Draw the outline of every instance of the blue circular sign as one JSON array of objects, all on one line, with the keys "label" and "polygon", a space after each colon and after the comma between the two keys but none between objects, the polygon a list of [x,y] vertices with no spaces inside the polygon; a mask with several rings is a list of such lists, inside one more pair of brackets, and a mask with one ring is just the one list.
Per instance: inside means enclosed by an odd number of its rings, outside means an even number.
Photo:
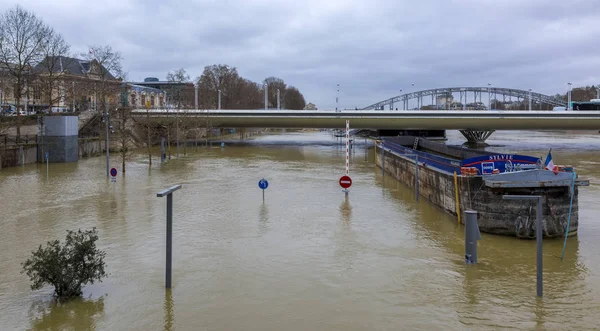
[{"label": "blue circular sign", "polygon": [[261,179],[258,183],[259,188],[263,190],[265,190],[268,186],[269,185],[267,180],[263,178],[264,179]]},{"label": "blue circular sign", "polygon": [[116,177],[117,175],[117,169],[115,168],[111,168],[110,173],[110,174],[112,177]]}]

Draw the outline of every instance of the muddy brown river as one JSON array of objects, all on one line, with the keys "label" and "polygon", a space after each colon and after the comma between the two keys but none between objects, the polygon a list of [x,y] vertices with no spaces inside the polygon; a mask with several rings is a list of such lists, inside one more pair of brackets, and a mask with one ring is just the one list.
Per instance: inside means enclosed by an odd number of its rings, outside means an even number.
[{"label": "muddy brown river", "polygon": [[[329,132],[289,132],[257,136],[243,142],[229,141],[224,148],[188,148],[187,155],[160,165],[157,158],[150,169],[143,154],[137,154],[129,163],[125,177],[120,172],[115,185],[106,179],[104,157],[84,159],[74,164],[51,164],[47,177],[45,164],[0,169],[0,330],[432,330],[499,329],[576,330],[600,328],[600,140],[599,134],[569,134],[558,132],[495,132],[489,141],[491,150],[545,156],[551,147],[555,164],[573,165],[580,176],[591,180],[591,186],[579,189],[579,235],[568,240],[564,260],[559,259],[563,245],[562,238],[544,241],[544,299],[535,298],[535,241],[483,234],[479,246],[479,265],[464,265],[464,229],[451,217],[422,199],[416,204],[412,191],[374,167],[372,143],[358,139],[352,152],[350,172],[353,182],[347,200],[337,184],[345,169],[343,146]],[[66,229],[91,228],[99,229],[99,247],[107,252],[108,279],[84,288],[83,298],[63,304],[55,304],[50,286],[33,292],[25,275],[20,274],[21,264],[38,245],[54,239],[64,239]],[[166,199],[156,197],[157,192],[175,184],[184,185],[174,196],[173,249],[173,290],[164,290]],[[269,182],[264,204],[257,183],[264,176]],[[448,132],[449,143],[461,143],[463,138],[456,132]]]}]

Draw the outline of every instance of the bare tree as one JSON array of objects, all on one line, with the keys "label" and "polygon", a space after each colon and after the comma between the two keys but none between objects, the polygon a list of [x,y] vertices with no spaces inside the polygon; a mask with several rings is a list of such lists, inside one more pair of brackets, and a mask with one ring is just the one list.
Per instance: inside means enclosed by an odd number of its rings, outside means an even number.
[{"label": "bare tree", "polygon": [[277,106],[277,95],[278,89],[280,94],[280,102],[282,106],[284,101],[287,88],[287,86],[283,79],[275,77],[267,77],[264,81],[268,88],[268,99],[269,107],[273,108]]},{"label": "bare tree", "polygon": [[306,105],[306,103],[304,97],[296,87],[290,86],[287,90],[285,96],[284,102],[285,106],[286,109],[297,110],[303,110]]},{"label": "bare tree", "polygon": [[117,140],[119,145],[120,155],[122,163],[122,172],[126,174],[126,162],[130,157],[133,153],[133,148],[135,141],[133,138],[133,134],[129,125],[128,127],[128,121],[130,118],[130,110],[125,107],[121,107],[117,109],[117,121],[116,126]]},{"label": "bare tree", "polygon": [[35,67],[35,72],[42,87],[43,99],[47,102],[50,110],[57,102],[66,101],[66,92],[67,88],[65,78],[63,74],[67,67],[71,65],[72,58],[67,57],[70,49],[69,45],[60,34],[53,31],[50,31],[42,43],[42,50],[44,57],[42,61]]},{"label": "bare tree", "polygon": [[180,122],[179,117],[179,111],[187,105],[186,90],[186,85],[190,83],[190,77],[185,70],[185,69],[181,68],[167,74],[167,80],[171,83],[167,90],[167,97],[171,105],[177,109],[175,118],[176,126],[176,154],[179,158],[179,145],[180,137],[179,126]]},{"label": "bare tree", "polygon": [[221,64],[217,65],[206,66],[202,74],[197,80],[199,91],[204,107],[216,109],[218,104],[219,89],[221,92],[222,99],[221,102],[221,108],[228,109],[232,109],[231,104],[232,100],[236,100],[234,90],[240,79],[236,68],[226,65]]},{"label": "bare tree", "polygon": [[187,73],[185,69],[181,68],[167,74],[167,81],[171,83],[170,86],[165,89],[167,93],[167,97],[170,104],[178,109],[184,108],[187,102],[185,92],[186,88],[186,83],[190,83],[190,77]]},{"label": "bare tree", "polygon": [[100,101],[100,112],[104,111],[111,104],[115,105],[118,104],[118,95],[121,86],[120,82],[123,78],[123,72],[121,63],[122,57],[120,53],[113,50],[111,46],[89,46],[89,52],[81,55],[90,62],[90,70],[87,77],[95,81],[95,91],[97,94],[97,100]]},{"label": "bare tree", "polygon": [[152,138],[151,131],[150,110],[150,108],[145,105],[146,109],[146,121],[145,125],[147,138],[147,142],[146,142],[149,161],[149,165],[151,168],[152,162],[152,152],[151,148],[152,144],[151,136]]},{"label": "bare tree", "polygon": [[[14,80],[14,94],[16,101],[17,110],[19,110],[21,99],[23,95],[24,87],[31,78],[32,73],[32,69],[43,57],[43,48],[44,42],[52,31],[46,24],[33,13],[28,11],[17,5],[17,6],[5,12],[0,18],[0,63],[10,74]],[[20,117],[16,122],[17,143],[20,139]]]}]

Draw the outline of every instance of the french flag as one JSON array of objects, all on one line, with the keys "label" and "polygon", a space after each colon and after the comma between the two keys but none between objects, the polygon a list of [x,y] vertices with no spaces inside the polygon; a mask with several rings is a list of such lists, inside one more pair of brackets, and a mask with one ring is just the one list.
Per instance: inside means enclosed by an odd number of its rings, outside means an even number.
[{"label": "french flag", "polygon": [[552,159],[551,150],[550,150],[546,158],[545,163],[545,168],[552,171],[556,174],[558,171],[558,167],[554,164]]}]

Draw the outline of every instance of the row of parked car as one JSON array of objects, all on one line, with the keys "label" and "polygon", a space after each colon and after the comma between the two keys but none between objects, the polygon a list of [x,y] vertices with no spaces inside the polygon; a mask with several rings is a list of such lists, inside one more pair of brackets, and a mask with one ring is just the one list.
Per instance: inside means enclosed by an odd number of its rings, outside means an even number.
[{"label": "row of parked car", "polygon": [[0,115],[5,116],[25,116],[41,114],[51,114],[66,113],[72,111],[67,107],[53,107],[38,111],[28,110],[30,111],[19,110],[17,113],[16,107],[11,105],[9,106],[3,106],[1,109]]}]

